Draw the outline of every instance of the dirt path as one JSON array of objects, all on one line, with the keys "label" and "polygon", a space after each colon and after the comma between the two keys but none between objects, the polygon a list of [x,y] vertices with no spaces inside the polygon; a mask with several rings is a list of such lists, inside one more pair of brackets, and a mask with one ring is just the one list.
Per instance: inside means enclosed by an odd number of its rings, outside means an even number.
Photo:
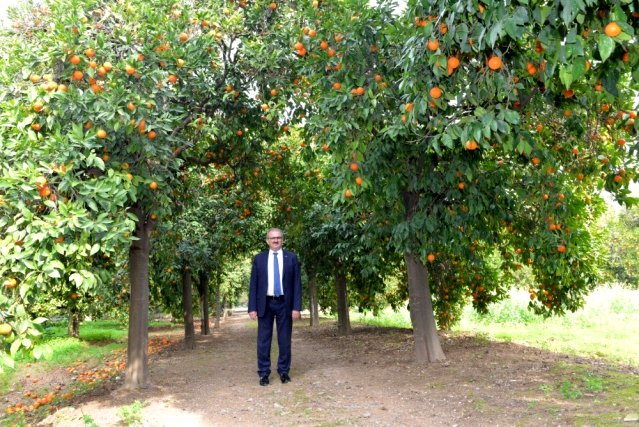
[{"label": "dirt path", "polygon": [[64,408],[47,419],[45,425],[68,426],[85,425],[81,416],[85,415],[102,427],[118,425],[117,409],[138,399],[146,404],[142,412],[143,426],[315,426],[322,425],[387,426],[514,426],[575,425],[575,418],[612,411],[618,413],[620,421],[631,408],[607,407],[596,394],[575,400],[562,399],[557,387],[558,381],[556,366],[561,362],[582,365],[595,372],[598,368],[596,362],[580,360],[507,343],[494,343],[471,337],[442,338],[448,361],[420,367],[412,362],[412,337],[408,331],[358,326],[350,337],[336,337],[333,323],[311,330],[306,319],[296,323],[293,340],[292,383],[283,385],[273,373],[269,387],[259,387],[256,371],[256,326],[245,313],[236,313],[209,337],[198,336],[197,348],[193,351],[176,350],[152,359],[150,363],[151,388],[133,393],[117,388],[107,394],[95,397],[74,408]]}]

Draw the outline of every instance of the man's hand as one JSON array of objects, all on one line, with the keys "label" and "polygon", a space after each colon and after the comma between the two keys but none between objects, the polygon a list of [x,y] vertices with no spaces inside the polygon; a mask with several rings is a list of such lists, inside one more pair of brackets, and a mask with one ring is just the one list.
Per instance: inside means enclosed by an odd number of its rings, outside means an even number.
[{"label": "man's hand", "polygon": [[301,319],[301,315],[300,311],[294,310],[292,312],[292,318],[293,320],[297,320]]},{"label": "man's hand", "polygon": [[250,319],[252,320],[256,320],[257,318],[257,311],[252,311],[250,312],[249,313]]}]

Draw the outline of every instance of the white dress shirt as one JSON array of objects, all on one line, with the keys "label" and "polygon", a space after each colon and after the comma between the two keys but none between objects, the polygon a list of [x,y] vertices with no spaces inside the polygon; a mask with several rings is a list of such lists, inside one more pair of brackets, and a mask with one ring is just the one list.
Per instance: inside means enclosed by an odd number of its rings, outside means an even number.
[{"label": "white dress shirt", "polygon": [[[269,250],[268,263],[268,284],[267,295],[274,296],[274,270],[273,265],[274,261],[273,258],[273,251]],[[281,295],[284,295],[283,288],[283,251],[280,249],[277,253],[280,279]]]}]

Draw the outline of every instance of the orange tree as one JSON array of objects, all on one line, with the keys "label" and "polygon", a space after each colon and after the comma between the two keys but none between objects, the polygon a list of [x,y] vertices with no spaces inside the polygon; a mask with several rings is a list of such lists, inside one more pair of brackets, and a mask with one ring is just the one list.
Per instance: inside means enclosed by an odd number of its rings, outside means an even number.
[{"label": "orange tree", "polygon": [[313,142],[308,149],[329,151],[338,166],[334,180],[342,189],[334,198],[356,212],[363,210],[391,236],[388,248],[404,255],[408,278],[409,305],[414,331],[416,360],[425,362],[443,359],[433,314],[433,301],[444,324],[469,296],[479,311],[504,296],[506,289],[488,255],[500,253],[500,268],[507,272],[528,264],[534,272],[538,287],[530,289],[532,310],[547,315],[578,309],[598,278],[596,239],[590,226],[603,209],[598,193],[604,187],[622,202],[629,202],[627,186],[636,176],[637,123],[633,103],[639,79],[636,32],[639,22],[636,4],[612,1],[586,5],[580,2],[530,3],[433,1],[411,1],[401,14],[386,2],[372,8],[362,1],[324,2],[309,7],[295,44],[312,103],[305,129]]},{"label": "orange tree", "polygon": [[15,349],[32,345],[29,336],[38,332],[28,321],[28,296],[56,279],[70,287],[92,288],[99,285],[90,256],[128,249],[128,276],[130,283],[129,333],[126,384],[130,387],[145,386],[147,379],[148,264],[151,234],[158,220],[169,216],[180,194],[174,191],[181,167],[221,157],[231,158],[238,168],[253,167],[243,159],[279,134],[290,83],[286,65],[292,56],[278,35],[293,28],[287,22],[292,16],[285,4],[273,8],[262,2],[190,2],[182,4],[167,0],[154,1],[64,0],[33,9],[28,6],[14,13],[12,30],[3,35],[2,54],[3,113],[2,182],[4,240],[2,277],[18,279],[20,295],[6,297],[3,288],[2,319],[13,319],[9,326],[17,330],[1,337]]},{"label": "orange tree", "polygon": [[[187,347],[194,348],[193,308],[199,305],[203,325],[202,334],[208,334],[208,312],[211,277],[219,277],[228,265],[246,252],[248,248],[258,247],[264,228],[257,197],[252,191],[255,170],[247,171],[245,179],[240,179],[233,174],[230,166],[217,163],[200,167],[192,167],[180,192],[194,199],[177,216],[162,221],[154,232],[158,235],[153,239],[151,299],[164,311],[172,314],[176,319],[184,316]],[[225,289],[224,299],[234,302],[237,298],[238,288]],[[192,298],[191,286],[186,282],[192,279],[197,287],[200,298]]]}]

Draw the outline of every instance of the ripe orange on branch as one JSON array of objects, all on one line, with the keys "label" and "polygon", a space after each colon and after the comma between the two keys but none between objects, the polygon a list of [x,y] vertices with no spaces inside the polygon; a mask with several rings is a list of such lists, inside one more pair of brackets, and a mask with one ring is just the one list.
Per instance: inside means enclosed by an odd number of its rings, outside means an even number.
[{"label": "ripe orange on branch", "polygon": [[474,140],[468,140],[465,145],[466,149],[470,150],[474,150],[478,148],[478,143]]},{"label": "ripe orange on branch", "polygon": [[14,278],[11,277],[4,280],[3,286],[7,288],[8,289],[12,289],[16,287],[17,285],[17,280]]},{"label": "ripe orange on branch", "polygon": [[430,96],[434,99],[439,99],[442,95],[443,94],[442,90],[438,87],[432,87],[429,92]]},{"label": "ripe orange on branch", "polygon": [[604,29],[604,33],[608,36],[613,38],[618,36],[622,32],[621,28],[616,22],[612,21],[606,25]]},{"label": "ripe orange on branch", "polygon": [[8,323],[4,323],[0,324],[0,335],[6,336],[10,334],[12,330],[12,326]]},{"label": "ripe orange on branch", "polygon": [[490,57],[487,62],[487,64],[490,69],[495,71],[500,69],[503,67],[503,63],[500,57],[495,55],[495,56]]},{"label": "ripe orange on branch", "polygon": [[430,39],[427,43],[427,47],[429,50],[434,52],[435,50],[436,52],[439,47],[439,41],[436,39]]}]

